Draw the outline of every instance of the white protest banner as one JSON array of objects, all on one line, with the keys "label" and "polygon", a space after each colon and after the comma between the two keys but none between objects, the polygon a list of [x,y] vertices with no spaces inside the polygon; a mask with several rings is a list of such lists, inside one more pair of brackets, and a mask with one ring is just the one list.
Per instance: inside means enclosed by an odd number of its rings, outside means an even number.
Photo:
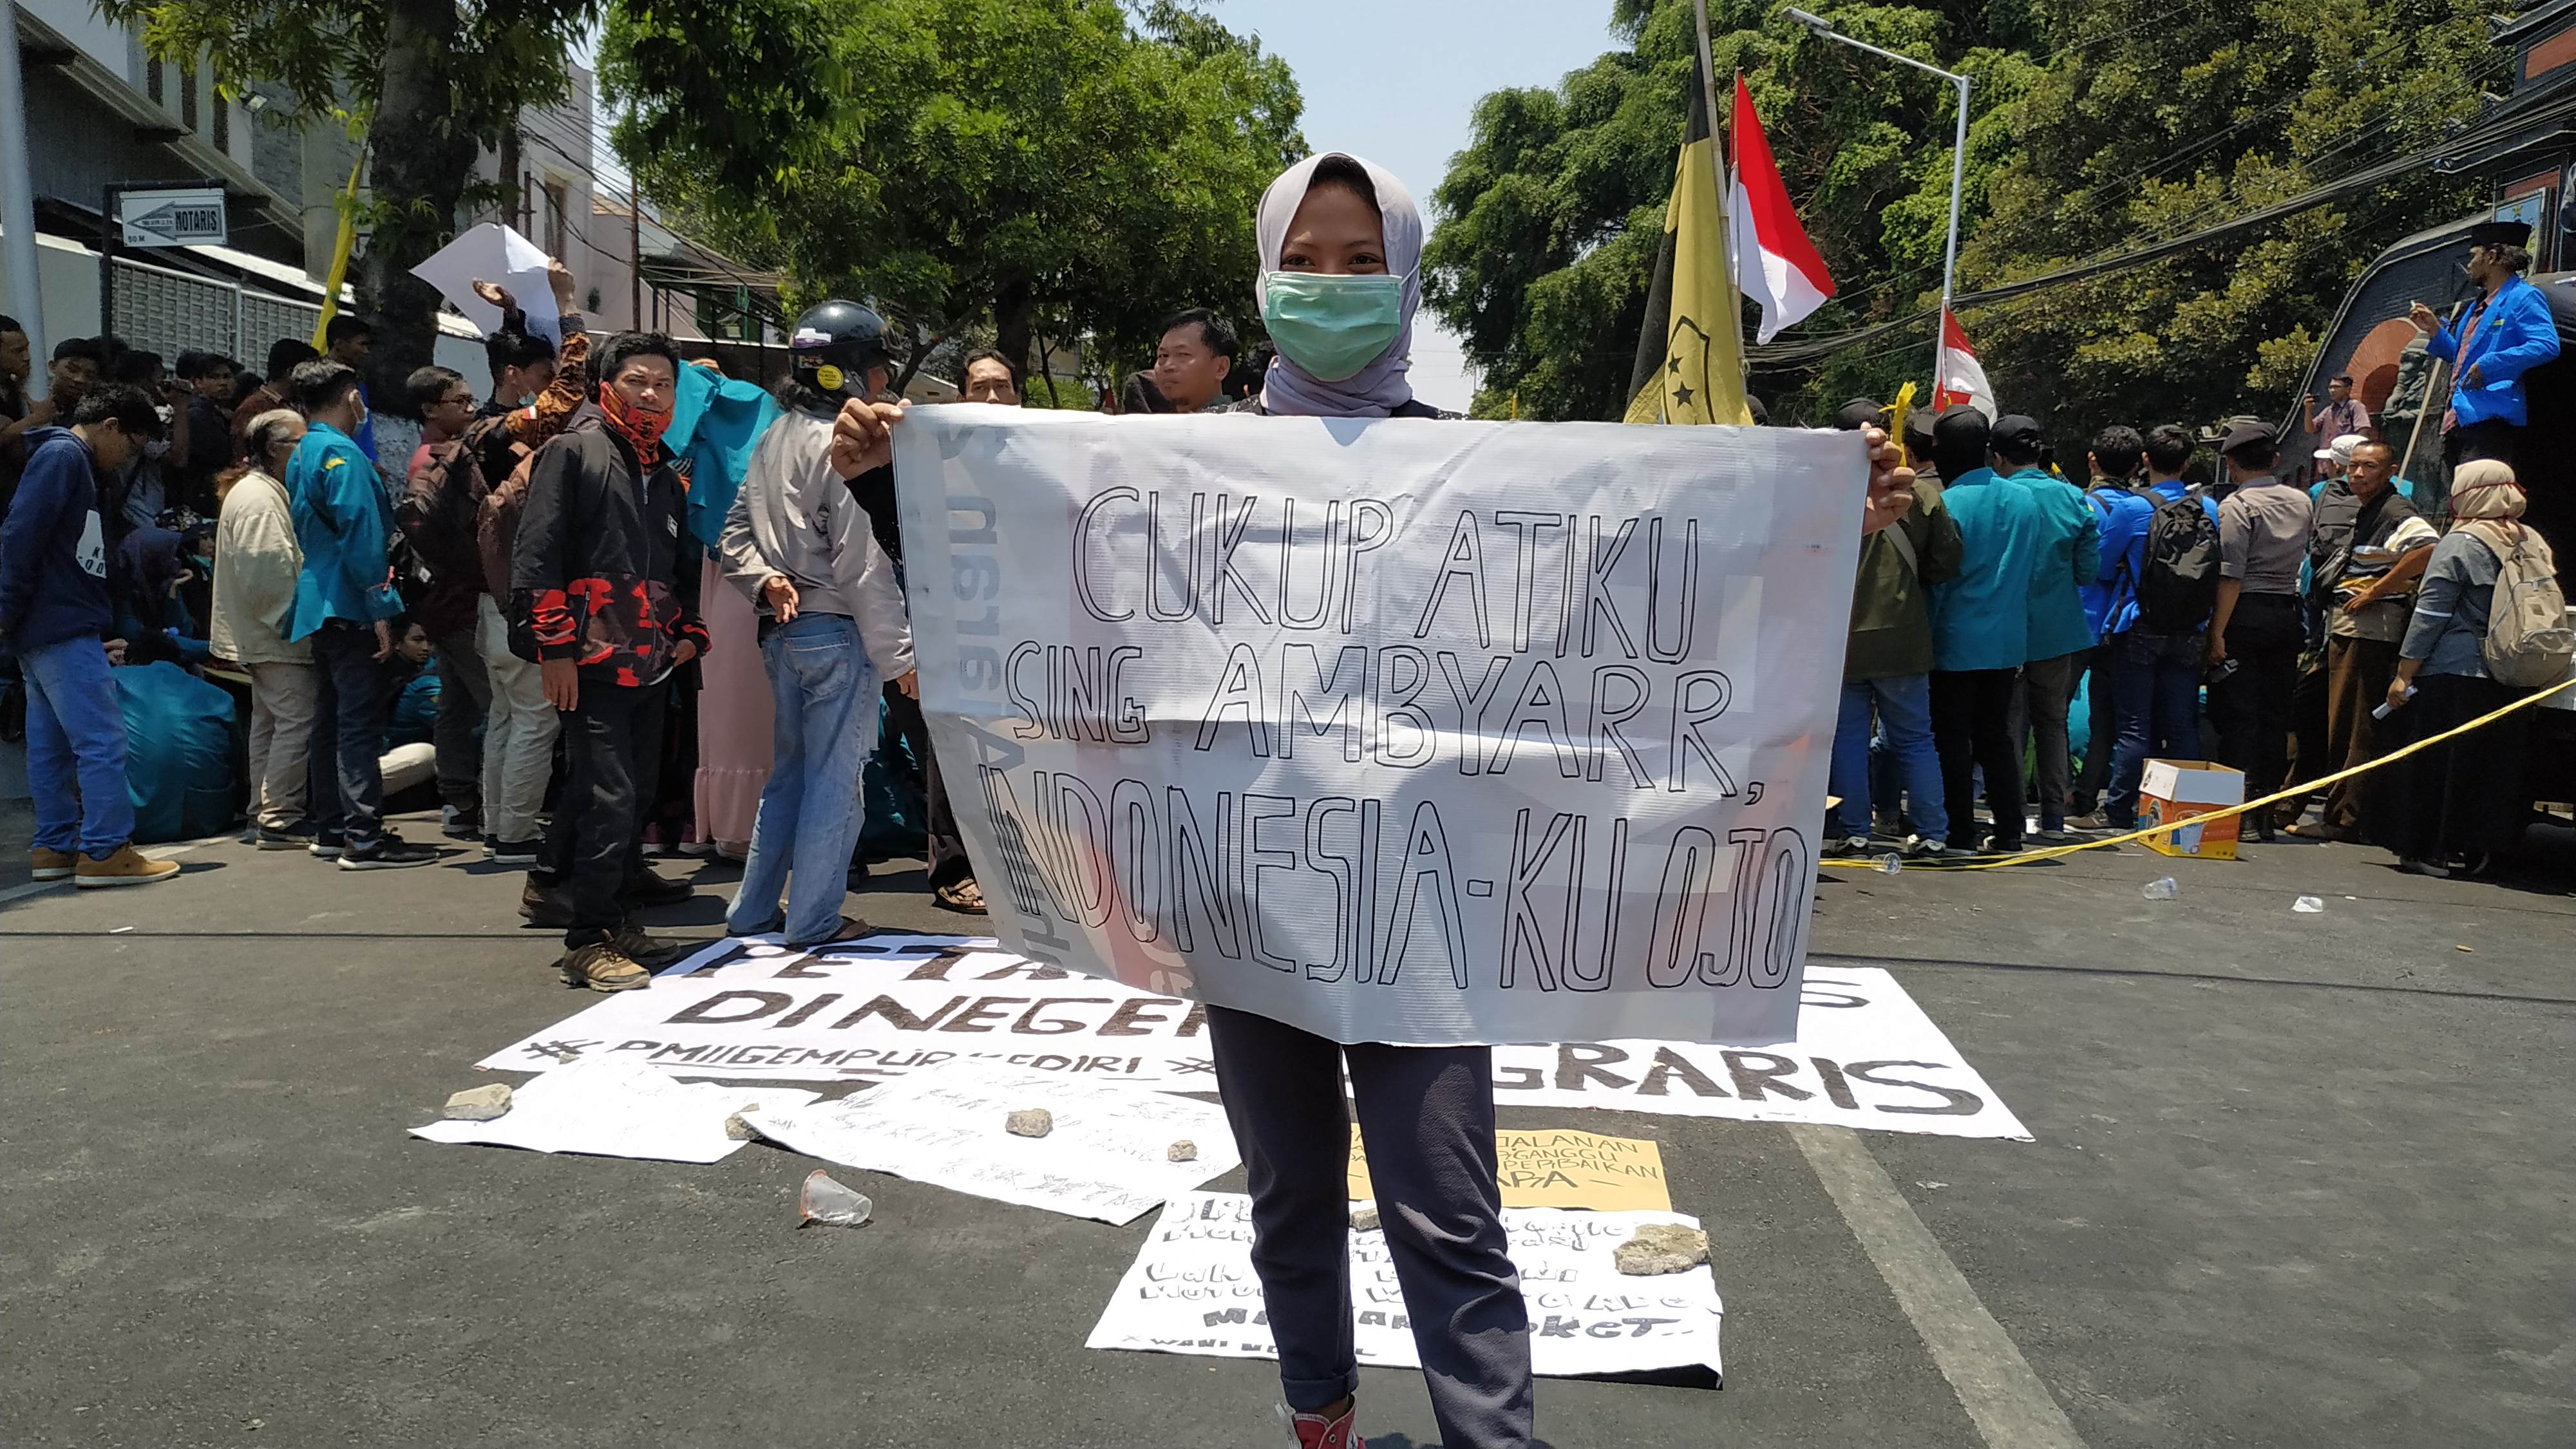
[{"label": "white protest banner", "polygon": [[482,336],[489,337],[501,328],[505,316],[499,307],[482,299],[471,284],[478,279],[501,285],[524,314],[528,331],[560,343],[560,321],[548,272],[548,257],[541,247],[506,225],[486,222],[463,233],[413,269],[413,275],[432,285]]},{"label": "white protest banner", "polygon": [[1345,1041],[1443,1043],[1643,1037],[1768,1043],[1792,1038],[1867,467],[1858,435],[1763,429],[1213,416],[1133,418],[956,406],[917,410],[896,431],[896,470],[924,710],[999,936],[1015,951],[1146,989],[1245,1009]]},{"label": "white protest banner", "polygon": [[1727,1048],[1662,1040],[1495,1048],[1495,1097],[1502,1106],[1564,1106],[1762,1121],[1821,1123],[1931,1135],[2030,1140],[2030,1132],[1887,970],[1837,965],[1811,968],[1804,980],[1798,1040],[1757,1048]]},{"label": "white protest banner", "polygon": [[818,1094],[805,1089],[683,1083],[631,1061],[600,1057],[555,1070],[514,1091],[510,1109],[499,1118],[479,1121],[447,1119],[411,1129],[413,1136],[444,1143],[510,1146],[543,1153],[570,1153],[709,1164],[720,1161],[746,1144],[726,1132],[726,1118],[760,1105],[781,1110],[812,1102]]},{"label": "white protest banner", "polygon": [[[833,1102],[744,1114],[766,1137],[808,1155],[1015,1204],[1121,1225],[1239,1165],[1239,1160],[1223,1110],[1192,1098],[1144,1092],[1003,1066],[986,1060],[958,1058]],[[1004,1125],[1013,1111],[1043,1107],[1053,1115],[1050,1130],[1039,1138],[1009,1134]],[[1186,1139],[1196,1151],[1188,1161],[1171,1161],[1172,1145]]]},{"label": "white protest banner", "polygon": [[883,934],[803,951],[786,948],[776,936],[721,941],[658,974],[647,989],[618,993],[481,1060],[484,1069],[534,1071],[601,1057],[630,1059],[683,1076],[804,1081],[884,1079],[961,1056],[985,1057],[1034,1071],[1187,1090],[1215,1090],[1202,1009],[1180,999],[1140,992],[998,950],[990,939]]},{"label": "white protest banner", "polygon": [[[1674,1274],[1637,1278],[1616,1272],[1612,1250],[1643,1223],[1700,1224],[1691,1216],[1668,1212],[1594,1212],[1545,1208],[1505,1208],[1501,1214],[1529,1316],[1533,1370],[1539,1375],[1562,1376],[1700,1366],[1722,1373],[1719,1350],[1722,1305],[1709,1266]],[[1277,1357],[1251,1258],[1250,1199],[1240,1194],[1193,1192],[1171,1200],[1087,1340],[1087,1347],[1249,1358]],[[1409,1319],[1382,1229],[1351,1233],[1355,1353],[1361,1364],[1385,1367],[1419,1367]]]},{"label": "white protest banner", "polygon": [[[615,994],[482,1059],[485,1070],[538,1071],[601,1057],[634,1060],[679,1076],[800,1081],[888,1079],[964,1055],[1071,1078],[1180,1092],[1216,1089],[1202,1008],[1000,951],[990,939],[886,934],[800,953],[769,937],[721,941],[658,975],[649,989]],[[1920,1134],[2028,1140],[2028,1130],[1885,969],[1839,966],[1807,973],[1798,1040],[1753,1049],[1653,1040],[1495,1047],[1496,1098],[1502,1105],[1587,1107],[1670,1115],[1823,1123]]]}]

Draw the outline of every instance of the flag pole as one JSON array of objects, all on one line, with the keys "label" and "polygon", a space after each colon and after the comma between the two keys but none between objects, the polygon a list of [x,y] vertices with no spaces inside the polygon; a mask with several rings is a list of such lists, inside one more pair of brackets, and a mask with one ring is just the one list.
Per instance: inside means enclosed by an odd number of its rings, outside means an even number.
[{"label": "flag pole", "polygon": [[[1735,298],[1730,324],[1736,335],[1741,384],[1749,382],[1749,350],[1743,345],[1741,287],[1737,274],[1727,157],[1734,139],[1731,111],[1725,128],[1726,145],[1716,143],[1719,132],[1718,94],[1715,88],[1712,45],[1706,0],[1694,0],[1698,67],[1709,116],[1712,142],[1710,154],[1715,176],[1716,217],[1719,222],[1722,258],[1728,286]],[[1955,248],[1955,206],[1952,237]]]},{"label": "flag pole", "polygon": [[1957,115],[1954,145],[1953,183],[1950,201],[1942,289],[1940,321],[1935,329],[1935,366],[1932,385],[1936,402],[1943,383],[1942,373],[1946,354],[1946,337],[1952,308],[1964,174],[1964,156],[1968,130],[1971,80],[1966,74],[1951,76],[1957,87]]}]

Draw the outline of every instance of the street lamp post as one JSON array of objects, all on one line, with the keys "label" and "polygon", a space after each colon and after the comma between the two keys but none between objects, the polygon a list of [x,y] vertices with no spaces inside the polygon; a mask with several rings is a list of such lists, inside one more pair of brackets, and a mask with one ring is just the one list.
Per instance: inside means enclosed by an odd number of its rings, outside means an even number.
[{"label": "street lamp post", "polygon": [[1953,298],[1969,112],[1971,78],[1843,34],[1828,19],[1791,6],[1783,11],[1789,19],[1822,37],[1927,72],[1957,87],[1957,115],[1954,145],[1953,185],[1950,203],[1941,298],[1941,319],[1935,326],[1935,363],[1932,385],[1936,399],[1942,384],[1941,369],[1945,351],[1944,334]]}]

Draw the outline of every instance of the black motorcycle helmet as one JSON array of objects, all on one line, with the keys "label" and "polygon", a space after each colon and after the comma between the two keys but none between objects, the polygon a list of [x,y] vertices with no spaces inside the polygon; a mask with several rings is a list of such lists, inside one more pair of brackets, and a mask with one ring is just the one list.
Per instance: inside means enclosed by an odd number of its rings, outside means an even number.
[{"label": "black motorcycle helmet", "polygon": [[829,396],[864,396],[869,367],[892,365],[884,321],[875,311],[861,304],[835,299],[812,306],[797,318],[789,341],[794,380]]}]

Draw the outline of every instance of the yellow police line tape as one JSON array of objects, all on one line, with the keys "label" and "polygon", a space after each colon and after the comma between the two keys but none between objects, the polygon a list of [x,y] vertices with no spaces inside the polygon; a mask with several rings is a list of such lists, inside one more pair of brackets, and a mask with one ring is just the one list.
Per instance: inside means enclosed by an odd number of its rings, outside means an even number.
[{"label": "yellow police line tape", "polygon": [[[2058,858],[2084,851],[2108,848],[2158,835],[2167,835],[2297,797],[2304,797],[2343,780],[2362,775],[2485,726],[2576,685],[2576,679],[2549,686],[2445,732],[2405,746],[2363,764],[2302,782],[2260,799],[2112,837],[2002,856],[1957,857],[1901,861],[1901,868],[1943,871],[1993,869]],[[1861,859],[1824,859],[1820,867],[1884,870],[1885,856]]]}]

